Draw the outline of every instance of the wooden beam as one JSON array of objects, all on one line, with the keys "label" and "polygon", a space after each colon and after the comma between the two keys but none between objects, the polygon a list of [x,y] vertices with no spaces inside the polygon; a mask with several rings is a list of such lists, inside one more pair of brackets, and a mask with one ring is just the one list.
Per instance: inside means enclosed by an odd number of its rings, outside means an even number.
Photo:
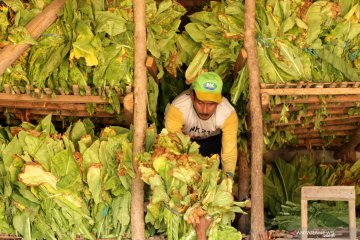
[{"label": "wooden beam", "polygon": [[318,133],[320,132],[316,132],[302,133],[297,135],[298,138],[314,138],[330,136],[350,136],[352,135],[354,131],[352,130],[345,130],[341,131],[325,132]]},{"label": "wooden beam", "polygon": [[[355,121],[355,122],[359,120],[360,122],[360,115],[335,115],[337,116],[321,117],[320,119],[322,123],[327,122],[336,122],[340,123],[342,121]],[[280,126],[297,125],[301,125],[305,123],[303,121],[295,120],[291,120],[290,122],[284,123],[275,122],[274,121],[273,126]],[[316,117],[311,119],[307,120],[308,123],[313,123],[317,121]],[[271,125],[271,124],[272,123],[268,124]]]},{"label": "wooden beam", "polygon": [[[58,12],[63,8],[65,4],[65,0],[54,0],[38,15],[27,24],[26,28],[34,39],[38,39],[43,32],[56,20],[58,16]],[[6,68],[7,68],[19,58],[30,46],[29,44],[15,44],[11,43],[6,46],[0,51],[0,77],[4,72]]]},{"label": "wooden beam", "polygon": [[[40,96],[33,96],[26,94],[12,94],[0,93],[0,101],[8,101],[27,102],[34,103],[32,102],[51,103],[83,103],[108,104],[108,99],[105,98],[100,96],[92,96],[70,95],[60,95],[52,96],[48,95]],[[119,100],[122,101],[122,98]]]},{"label": "wooden beam", "polygon": [[264,146],[263,135],[263,121],[260,88],[260,72],[258,62],[258,57],[255,33],[255,12],[256,14],[255,0],[245,0],[244,39],[244,46],[248,55],[247,62],[249,70],[249,92],[250,118],[251,126],[255,126],[251,132],[251,192],[251,200],[252,204],[251,213],[251,240],[257,240],[261,239],[265,236],[264,211],[263,174],[262,168],[263,166],[263,152]]},{"label": "wooden beam", "polygon": [[[337,109],[330,109],[326,111],[328,115],[348,115],[348,110],[350,109],[344,108],[341,108]],[[306,112],[305,114],[299,115],[297,117],[298,119],[306,117],[309,117],[316,116],[316,112],[309,111],[311,112]],[[282,114],[278,113],[274,113],[270,114],[270,119],[273,120],[279,120],[282,116]],[[286,113],[286,117],[289,118],[291,113],[287,112],[289,113]]]},{"label": "wooden beam", "polygon": [[[0,107],[10,108],[27,109],[35,109],[52,110],[56,110],[83,111],[87,110],[87,105],[84,103],[80,104],[74,103],[69,103],[65,104],[59,103],[39,102],[27,102],[7,101],[0,101]],[[105,104],[97,104],[95,111],[103,111],[103,106],[104,108]]]},{"label": "wooden beam", "polygon": [[[345,108],[356,107],[357,102],[346,102],[344,103],[328,103],[323,105],[321,104],[308,104],[303,108],[299,106],[294,105],[290,105],[288,106],[289,112],[292,112],[301,110],[305,109],[308,111],[313,110],[317,110],[322,109],[325,105],[326,109],[341,108]],[[277,105],[268,110],[270,112],[281,112],[283,108],[283,105]]]},{"label": "wooden beam", "polygon": [[[302,145],[306,146],[310,145],[315,146],[324,146],[324,145],[329,143],[330,142],[323,139],[317,138],[305,138],[303,139],[299,139],[297,143],[298,145]],[[330,143],[331,146],[340,146],[344,143],[345,139],[344,137],[340,137],[340,138],[333,139]]]},{"label": "wooden beam", "polygon": [[[360,96],[358,95],[336,95],[334,96],[299,96],[291,98],[290,99],[286,97],[281,97],[279,101],[278,100],[278,104],[285,104],[283,103],[290,104],[304,104],[315,103],[322,104],[323,102],[327,104],[330,103],[339,103],[352,102],[350,103],[356,102],[360,102]],[[264,94],[266,95],[270,97],[268,94]]]},{"label": "wooden beam", "polygon": [[83,111],[75,110],[52,110],[32,109],[24,109],[10,108],[6,108],[7,111],[14,114],[25,113],[31,115],[40,115],[45,116],[49,114],[70,117],[68,116],[81,117],[100,117],[98,118],[105,117],[114,117],[114,115],[103,111],[99,112],[95,112],[95,113],[91,115],[88,111],[84,110]]},{"label": "wooden beam", "polygon": [[280,88],[278,89],[261,89],[261,93],[264,93],[269,95],[278,96],[303,96],[316,95],[314,96],[323,95],[360,95],[360,88],[303,88],[299,89],[293,88]]},{"label": "wooden beam", "polygon": [[146,11],[144,0],[133,0],[134,24],[134,131],[133,154],[132,164],[135,172],[135,176],[132,181],[131,188],[131,224],[132,240],[141,240],[145,239],[144,202],[144,183],[141,179],[140,172],[138,168],[137,155],[144,151],[145,139],[147,123],[147,70],[145,64],[147,55],[146,32],[146,19],[145,15]]},{"label": "wooden beam", "polygon": [[[333,126],[324,126],[321,128],[321,132],[331,132],[342,131],[351,130],[355,130],[359,128],[359,126],[355,125],[335,125]],[[311,127],[313,128],[300,127],[298,127],[292,130],[294,134],[298,134],[315,133],[320,131]]]}]

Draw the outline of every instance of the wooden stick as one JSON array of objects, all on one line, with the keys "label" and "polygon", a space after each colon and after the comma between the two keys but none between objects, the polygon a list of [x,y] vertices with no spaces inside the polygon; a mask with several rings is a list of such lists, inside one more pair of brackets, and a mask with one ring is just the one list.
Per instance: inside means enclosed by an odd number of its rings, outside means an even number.
[{"label": "wooden stick", "polygon": [[[65,4],[65,0],[55,0],[47,6],[44,10],[27,24],[26,28],[34,39],[38,39],[45,30],[57,19],[59,10],[62,9]],[[4,73],[5,69],[9,67],[13,63],[30,47],[30,44],[15,44],[11,43],[6,46],[0,51],[0,77]]]},{"label": "wooden stick", "polygon": [[146,64],[146,67],[151,76],[157,81],[155,82],[159,82],[159,79],[157,78],[158,70],[156,63],[153,57],[149,56],[147,56],[145,66]]},{"label": "wooden stick", "polygon": [[238,73],[245,65],[247,58],[247,53],[244,47],[240,51],[234,66],[233,75],[233,77],[234,81],[237,77]]}]

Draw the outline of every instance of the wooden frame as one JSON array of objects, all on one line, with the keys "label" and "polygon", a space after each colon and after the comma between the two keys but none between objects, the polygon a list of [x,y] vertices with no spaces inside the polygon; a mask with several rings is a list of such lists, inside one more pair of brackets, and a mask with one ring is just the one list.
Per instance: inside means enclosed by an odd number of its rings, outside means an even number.
[{"label": "wooden frame", "polygon": [[308,219],[307,210],[309,200],[314,200],[337,201],[348,201],[349,222],[349,226],[350,238],[348,238],[352,240],[356,239],[356,217],[355,208],[356,210],[355,201],[355,187],[353,186],[306,186],[301,188],[301,240],[311,239],[307,237],[307,233],[308,227],[307,223]]}]

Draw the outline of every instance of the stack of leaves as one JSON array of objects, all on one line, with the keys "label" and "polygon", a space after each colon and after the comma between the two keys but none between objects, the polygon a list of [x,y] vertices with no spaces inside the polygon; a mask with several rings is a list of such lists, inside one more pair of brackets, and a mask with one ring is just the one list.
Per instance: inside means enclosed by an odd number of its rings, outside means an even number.
[{"label": "stack of leaves", "polygon": [[51,114],[42,120],[37,126],[24,122],[19,127],[1,128],[0,146],[1,150],[0,159],[0,165],[1,179],[0,183],[1,199],[0,209],[2,213],[0,221],[1,233],[19,233],[25,240],[36,239],[74,239],[78,234],[87,239],[94,239],[98,237],[130,237],[130,192],[131,180],[134,174],[132,170],[132,157],[131,144],[129,140],[129,130],[118,127],[107,127],[97,136],[94,132],[94,126],[89,120],[79,121],[69,127],[64,134],[58,134],[51,122]]},{"label": "stack of leaves", "polygon": [[[265,207],[268,211],[268,215],[274,217],[279,215],[282,210],[282,205],[288,202],[292,202],[296,204],[300,204],[301,192],[301,186],[333,186],[337,185],[344,186],[355,186],[356,194],[360,194],[360,160],[359,160],[353,164],[346,163],[322,164],[316,164],[314,160],[308,155],[297,155],[291,162],[287,162],[281,159],[277,159],[272,163],[267,164],[266,171],[264,175],[264,195]],[[359,207],[360,201],[357,197],[356,204]]]},{"label": "stack of leaves", "polygon": [[186,80],[188,84],[194,81],[197,75],[204,69],[217,72],[223,78],[228,77],[236,60],[243,43],[244,8],[244,5],[239,1],[227,0],[222,2],[212,1],[210,7],[206,10],[192,14],[190,17],[191,22],[185,26],[185,30],[182,34],[178,36],[177,43],[178,47],[181,52],[180,60],[188,66],[185,74]]},{"label": "stack of leaves", "polygon": [[[117,92],[125,93],[125,86],[133,84],[134,72],[134,17],[132,1],[128,0],[100,1],[87,1],[67,0],[64,9],[58,20],[45,31],[37,41],[28,42],[24,39],[19,39],[15,43],[32,43],[31,51],[13,66],[8,68],[0,79],[0,91],[5,83],[16,86],[24,93],[26,84],[38,89],[49,88],[55,93],[59,93],[59,89],[66,93],[72,92],[72,85],[79,85],[80,93],[84,95],[86,86],[92,87],[92,93],[96,95],[105,94],[109,97],[114,109],[118,114],[120,107]],[[179,64],[175,58],[177,52],[175,42],[176,33],[180,24],[180,17],[185,14],[185,8],[173,1],[169,0],[159,2],[153,1],[146,1],[147,41],[147,47],[156,60],[159,70],[159,78],[164,74],[164,70],[174,73]],[[0,19],[8,23],[9,10],[15,15],[16,24],[8,27],[5,23],[1,29],[7,41],[12,42],[10,32],[22,26],[40,11],[33,2],[43,6],[48,2],[44,0],[32,1],[27,6],[19,0],[15,1],[5,1],[6,5],[2,6]],[[110,91],[103,92],[106,86],[110,87]],[[33,9],[27,10],[25,6]]]},{"label": "stack of leaves", "polygon": [[[323,229],[348,228],[349,224],[348,208],[348,204],[345,202],[317,202],[311,201],[308,205],[308,230],[319,229]],[[281,229],[290,231],[293,230],[297,230],[301,229],[301,208],[300,204],[290,202],[286,202],[285,204],[281,206],[281,212],[273,219],[272,224],[276,229]],[[360,225],[360,218],[356,218],[357,225]]]},{"label": "stack of leaves", "polygon": [[191,142],[190,137],[180,133],[168,133],[164,128],[157,138],[152,152],[146,152],[139,156],[139,160],[141,175],[145,183],[149,185],[151,189],[150,196],[150,201],[147,206],[146,223],[151,225],[159,232],[165,232],[169,240],[174,239],[196,239],[195,231],[190,224],[198,222],[200,217],[207,216],[213,219],[208,231],[208,235],[209,239],[241,239],[241,234],[231,227],[230,223],[234,218],[236,212],[244,213],[241,208],[245,206],[248,202],[235,202],[232,193],[232,180],[222,176],[219,166],[219,156],[214,154],[211,158],[201,156],[198,150],[198,146],[195,142]]}]

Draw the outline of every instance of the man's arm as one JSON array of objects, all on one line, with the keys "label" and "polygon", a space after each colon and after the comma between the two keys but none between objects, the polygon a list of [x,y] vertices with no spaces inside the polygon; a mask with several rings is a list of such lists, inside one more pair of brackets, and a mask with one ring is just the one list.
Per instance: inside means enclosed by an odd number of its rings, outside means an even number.
[{"label": "man's arm", "polygon": [[222,130],[222,150],[221,154],[222,162],[222,167],[224,172],[234,174],[236,166],[237,160],[237,155],[238,151],[237,144],[238,119],[237,115],[235,111],[233,111],[233,113],[228,117],[224,123]]},{"label": "man's arm", "polygon": [[181,132],[182,130],[184,119],[183,121],[183,116],[179,109],[175,107],[172,105],[171,104],[168,108],[168,109],[165,116],[165,128],[170,132]]}]

